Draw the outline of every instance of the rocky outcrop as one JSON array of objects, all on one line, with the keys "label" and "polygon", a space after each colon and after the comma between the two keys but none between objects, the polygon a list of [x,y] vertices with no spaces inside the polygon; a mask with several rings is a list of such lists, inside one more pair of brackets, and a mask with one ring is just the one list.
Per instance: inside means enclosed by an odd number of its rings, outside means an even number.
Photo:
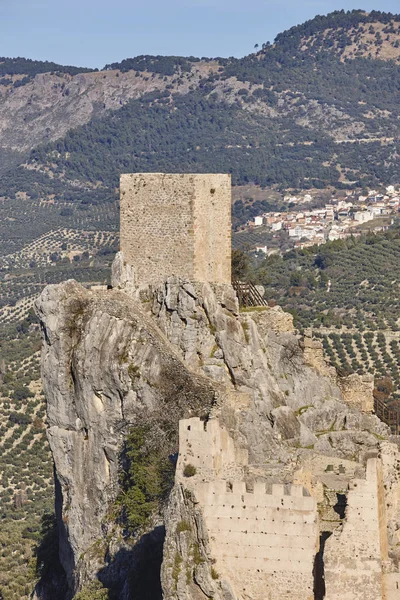
[{"label": "rocky outcrop", "polygon": [[[240,312],[233,289],[227,285],[213,286],[170,278],[159,288],[128,288],[129,278],[121,256],[114,268],[113,283],[122,288],[105,291],[88,291],[73,281],[46,288],[37,303],[43,334],[42,374],[48,407],[49,438],[55,464],[61,561],[68,577],[70,594],[96,575],[121,599],[129,597],[129,590],[117,580],[127,580],[125,568],[130,552],[141,545],[125,541],[110,511],[119,489],[118,465],[124,438],[131,427],[140,422],[150,423],[153,434],[164,440],[170,454],[178,449],[178,424],[181,419],[193,416],[216,420],[233,442],[239,472],[231,475],[250,485],[261,478],[268,485],[284,482],[292,483],[309,456],[325,457],[322,472],[337,458],[362,465],[367,452],[376,448],[389,431],[376,417],[364,414],[344,403],[339,389],[331,377],[310,361],[303,342],[294,333],[287,318],[276,308]],[[184,600],[212,597],[230,600],[236,599],[228,578],[216,577],[201,510],[195,496],[186,495],[184,481],[179,479],[164,517],[155,515],[151,527],[166,528],[162,582],[165,598]],[[195,562],[194,572],[183,566]],[[126,562],[118,563],[117,556],[124,556]]]},{"label": "rocky outcrop", "polygon": [[104,565],[104,539],[109,533],[107,514],[117,494],[119,459],[123,440],[129,427],[144,420],[156,423],[162,436],[169,427],[176,430],[171,449],[177,449],[177,423],[184,415],[208,413],[213,403],[217,401],[219,389],[207,379],[188,370],[166,338],[150,321],[139,306],[117,291],[98,293],[89,292],[72,280],[58,286],[48,286],[37,303],[37,311],[43,327],[42,380],[47,400],[48,437],[56,469],[56,504],[60,535],[61,562],[67,574],[71,593]]},{"label": "rocky outcrop", "polygon": [[167,600],[205,600],[210,597],[216,600],[236,600],[234,593],[228,581],[222,580],[213,565],[213,558],[209,541],[209,537],[202,510],[195,496],[182,484],[177,484],[171,494],[168,510],[167,531],[166,540],[164,544],[164,558],[161,577],[163,590],[163,597]]},{"label": "rocky outcrop", "polygon": [[76,75],[44,73],[38,75],[30,82],[17,88],[1,86],[0,93],[0,151],[24,153],[41,143],[55,140],[64,136],[69,130],[87,123],[93,118],[103,115],[107,110],[117,110],[129,100],[139,98],[145,94],[157,90],[164,90],[167,85],[172,85],[173,89],[182,93],[187,93],[191,85],[197,85],[201,77],[210,73],[218,68],[217,63],[212,62],[204,63],[200,61],[194,64],[192,69],[193,77],[178,83],[171,83],[173,77],[145,72],[137,73],[133,70],[122,72],[118,70],[110,70],[98,72],[80,73]]},{"label": "rocky outcrop", "polygon": [[[282,319],[281,311],[268,307],[239,312],[236,296],[230,286],[211,287],[207,284],[198,286],[171,278],[162,287],[155,291],[151,311],[158,325],[178,350],[184,361],[214,380],[220,382],[248,398],[247,410],[241,414],[239,429],[246,441],[254,460],[265,461],[266,457],[277,457],[281,453],[285,454],[283,439],[297,446],[315,445],[323,451],[347,455],[359,452],[354,436],[361,436],[373,446],[377,439],[369,432],[375,431],[379,434],[387,434],[387,428],[377,419],[353,409],[345,404],[332,371],[318,354],[316,363],[311,360],[311,354],[302,340],[288,326],[290,319]],[[219,419],[225,419],[222,411]]]}]

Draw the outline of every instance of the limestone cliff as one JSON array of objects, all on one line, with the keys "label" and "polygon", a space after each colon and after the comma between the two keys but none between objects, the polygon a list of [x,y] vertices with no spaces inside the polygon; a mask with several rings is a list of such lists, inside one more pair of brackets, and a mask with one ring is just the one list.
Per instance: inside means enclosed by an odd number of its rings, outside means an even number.
[{"label": "limestone cliff", "polygon": [[[338,496],[356,475],[364,479],[366,459],[380,451],[380,441],[388,437],[388,428],[376,418],[346,404],[331,372],[325,372],[310,360],[309,344],[297,337],[288,318],[278,307],[239,311],[236,297],[230,285],[197,284],[171,277],[161,287],[134,289],[127,286],[122,257],[117,257],[113,282],[122,288],[91,293],[73,281],[45,288],[36,306],[43,329],[43,381],[48,404],[49,439],[54,458],[57,487],[57,514],[61,532],[60,553],[69,584],[69,597],[86,582],[97,575],[120,598],[138,598],[137,576],[146,555],[144,539],[153,540],[166,528],[162,577],[163,597],[169,600],[199,600],[212,597],[216,600],[262,599],[275,585],[260,567],[261,575],[239,592],[233,572],[215,546],[203,485],[229,485],[251,504],[258,484],[263,483],[263,502],[276,503],[277,484],[281,485],[279,503],[303,506],[317,523],[315,501],[324,524],[324,530],[340,528],[344,518],[334,510]],[[158,436],[167,436],[171,454],[178,449],[178,421],[191,417],[202,417],[205,430],[215,422],[233,455],[228,465],[211,457],[212,469],[207,463],[207,444],[190,453],[197,471],[193,478],[184,477],[183,452],[179,455],[176,483],[164,516],[154,515],[147,537],[126,541],[114,521],[111,509],[118,490],[118,463],[124,437],[131,426],[146,420]],[[400,520],[400,504],[394,490],[388,522],[392,554]],[[298,578],[309,595],[299,594],[297,598],[312,598],[312,568],[309,557]],[[315,531],[306,536],[312,556],[318,555]],[[162,598],[160,589],[152,597]],[[394,476],[391,489],[399,483]],[[284,577],[278,585],[288,585]],[[272,512],[281,506],[273,504]]]},{"label": "limestone cliff", "polygon": [[218,396],[218,388],[202,376],[188,371],[164,335],[150,321],[138,304],[132,302],[121,292],[91,293],[72,280],[58,286],[48,286],[37,303],[37,310],[43,325],[44,342],[42,360],[43,385],[47,400],[48,436],[55,464],[56,494],[56,508],[60,532],[60,558],[67,575],[71,593],[104,566],[105,539],[113,533],[107,516],[117,492],[119,456],[123,439],[129,427],[144,420],[154,423],[155,434],[164,435],[185,415],[198,414],[206,415]]}]

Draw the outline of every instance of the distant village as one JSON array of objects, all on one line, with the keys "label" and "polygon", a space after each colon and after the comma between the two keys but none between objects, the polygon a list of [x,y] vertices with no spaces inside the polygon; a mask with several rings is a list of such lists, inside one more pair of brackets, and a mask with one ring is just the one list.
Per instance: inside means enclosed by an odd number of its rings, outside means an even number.
[{"label": "distant village", "polygon": [[[388,228],[400,211],[400,191],[390,184],[386,189],[386,193],[379,193],[375,190],[370,190],[367,195],[359,195],[349,192],[346,199],[333,199],[323,207],[306,209],[305,205],[314,201],[312,196],[308,194],[300,196],[284,196],[285,204],[290,205],[291,210],[279,212],[266,212],[254,217],[254,220],[248,221],[244,229],[256,232],[262,229],[273,234],[287,232],[292,248],[303,248],[353,236],[361,235],[362,230],[380,231]],[[266,244],[253,248],[258,253],[272,254],[278,252],[276,247],[268,248]],[[370,221],[370,226],[362,226]],[[298,209],[292,208],[298,205]]]}]

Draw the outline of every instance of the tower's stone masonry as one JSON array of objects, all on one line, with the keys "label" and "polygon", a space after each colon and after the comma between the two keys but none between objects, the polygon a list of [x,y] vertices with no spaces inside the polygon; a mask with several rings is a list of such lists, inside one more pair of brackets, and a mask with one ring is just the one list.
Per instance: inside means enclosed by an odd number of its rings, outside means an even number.
[{"label": "tower's stone masonry", "polygon": [[126,262],[132,266],[135,274],[135,285],[151,285],[163,283],[168,276],[174,275],[196,281],[227,284],[231,283],[231,184],[230,175],[220,174],[184,174],[138,173],[121,175],[120,189],[121,193],[121,250]]}]

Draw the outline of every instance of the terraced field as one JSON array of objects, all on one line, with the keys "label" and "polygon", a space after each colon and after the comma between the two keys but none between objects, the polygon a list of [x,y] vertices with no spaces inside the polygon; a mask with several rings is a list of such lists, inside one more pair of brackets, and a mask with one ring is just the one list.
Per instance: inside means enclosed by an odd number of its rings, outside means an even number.
[{"label": "terraced field", "polygon": [[36,553],[54,511],[54,489],[51,457],[45,433],[45,402],[40,383],[40,332],[32,308],[35,300],[45,285],[73,278],[86,285],[103,284],[109,282],[111,262],[118,245],[117,224],[117,209],[115,205],[88,206],[83,210],[66,210],[66,206],[55,206],[48,202],[20,198],[0,200],[0,596],[1,600],[22,600],[29,597],[42,566]]},{"label": "terraced field", "polygon": [[389,378],[392,384],[392,388],[390,396],[390,403],[400,402],[400,332],[386,331],[369,331],[361,333],[357,332],[338,332],[322,333],[318,331],[313,331],[313,336],[322,340],[325,354],[331,364],[337,368],[339,372],[346,373],[354,372],[363,373],[368,372],[374,375],[376,381]]},{"label": "terraced field", "polygon": [[0,345],[1,364],[0,385],[0,588],[3,600],[12,600],[26,597],[30,590],[35,577],[35,563],[32,552],[35,541],[39,539],[42,514],[53,512],[53,497],[52,464],[45,433],[45,403],[41,388],[39,367],[40,355],[39,349],[40,343],[38,325],[25,321],[28,331],[18,331],[15,325],[3,326],[1,330]]},{"label": "terraced field", "polygon": [[80,281],[90,283],[105,283],[110,275],[102,267],[104,257],[114,254],[118,241],[118,237],[114,232],[106,231],[94,231],[59,228],[44,234],[15,253],[6,255],[0,259],[4,276],[0,279],[0,323],[8,323],[25,318],[32,306],[35,299],[47,283],[56,283],[72,276]]},{"label": "terraced field", "polygon": [[254,274],[254,280],[265,285],[267,298],[294,313],[298,327],[343,327],[361,332],[365,330],[399,330],[400,322],[400,310],[398,301],[400,293],[400,227],[395,224],[393,228],[382,234],[337,240],[318,247],[288,252],[282,257],[272,256],[259,263]]}]

